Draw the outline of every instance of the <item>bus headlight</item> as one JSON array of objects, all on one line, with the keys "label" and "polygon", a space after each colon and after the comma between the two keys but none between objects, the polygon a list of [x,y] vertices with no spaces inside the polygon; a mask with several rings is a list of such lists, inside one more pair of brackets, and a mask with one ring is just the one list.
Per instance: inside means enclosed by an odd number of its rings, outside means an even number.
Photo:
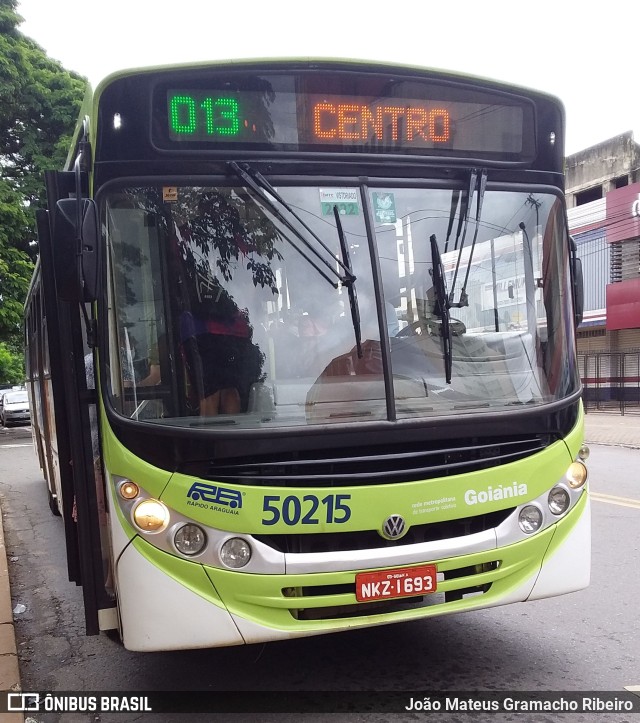
[{"label": "bus headlight", "polygon": [[131,500],[138,496],[139,492],[139,487],[135,483],[130,480],[125,480],[119,485],[118,490],[121,497],[126,500]]},{"label": "bus headlight", "polygon": [[191,556],[199,554],[206,544],[207,538],[203,529],[197,525],[192,523],[188,523],[179,528],[176,532],[174,538],[174,542],[176,549],[184,555]]},{"label": "bus headlight", "polygon": [[543,516],[541,511],[537,506],[531,505],[527,505],[520,510],[519,517],[519,525],[523,532],[527,534],[535,533],[541,527],[543,520]]},{"label": "bus headlight", "polygon": [[585,461],[589,458],[590,454],[590,448],[585,444],[583,444],[580,448],[578,452],[578,456],[580,460]]},{"label": "bus headlight", "polygon": [[588,474],[586,466],[581,461],[576,461],[571,464],[568,469],[565,476],[570,486],[575,489],[582,487],[586,482]]},{"label": "bus headlight", "polygon": [[167,527],[169,520],[169,511],[163,503],[157,500],[151,499],[147,499],[140,502],[135,508],[133,512],[133,519],[135,523],[142,531],[149,532],[158,532],[163,530]]},{"label": "bus headlight", "polygon": [[560,516],[566,512],[570,505],[570,496],[567,490],[560,486],[556,486],[549,492],[548,499],[548,503],[549,509],[553,515]]},{"label": "bus headlight", "polygon": [[251,557],[251,549],[248,543],[243,538],[230,538],[222,546],[220,550],[220,559],[228,568],[238,569],[244,567],[249,561]]}]

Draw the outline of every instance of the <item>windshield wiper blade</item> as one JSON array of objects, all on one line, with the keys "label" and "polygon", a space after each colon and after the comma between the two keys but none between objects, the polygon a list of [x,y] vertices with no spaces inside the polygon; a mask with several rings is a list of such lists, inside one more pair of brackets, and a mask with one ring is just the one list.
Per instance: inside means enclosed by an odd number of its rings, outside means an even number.
[{"label": "windshield wiper blade", "polygon": [[445,380],[447,384],[451,384],[452,368],[452,339],[449,310],[449,303],[447,295],[444,271],[441,257],[437,242],[436,235],[432,234],[430,238],[432,265],[432,278],[436,304],[435,313],[441,318],[441,332],[443,348],[443,354],[445,370]]},{"label": "windshield wiper blade", "polygon": [[467,221],[473,195],[477,186],[477,199],[475,219],[475,228],[466,269],[465,278],[460,293],[460,297],[458,302],[454,302],[455,288],[456,281],[464,247],[464,242],[466,234],[466,222],[465,225],[465,232],[463,236],[459,251],[451,290],[449,298],[449,307],[463,308],[469,305],[468,296],[466,290],[473,256],[478,234],[484,196],[487,180],[487,169],[482,169],[479,178],[475,169],[471,173],[470,193],[469,202],[467,210]]},{"label": "windshield wiper blade", "polygon": [[359,310],[355,282],[356,278],[353,274],[349,250],[340,218],[338,207],[334,205],[333,210],[343,258],[344,267],[348,270],[349,279],[343,283],[347,289],[355,338],[358,359],[362,358],[361,329]]},{"label": "windshield wiper blade", "polygon": [[[361,327],[359,310],[355,285],[356,277],[353,273],[348,246],[344,233],[337,206],[334,205],[334,212],[343,261],[339,260],[322,240],[304,221],[260,172],[245,163],[241,165],[233,161],[228,164],[232,171],[268,206],[271,211],[304,245],[337,278],[339,282],[347,288],[355,337],[358,358],[362,358]],[[333,262],[337,263],[345,273],[342,274],[318,252],[300,232],[284,215],[272,199],[291,215],[320,245],[327,253]],[[297,247],[290,238],[285,237],[289,242],[318,273],[337,289],[338,285],[310,258]]]},{"label": "windshield wiper blade", "polygon": [[350,265],[345,262],[341,262],[335,258],[334,254],[323,241],[308,225],[292,207],[280,195],[273,186],[258,170],[254,169],[248,164],[243,164],[245,169],[260,185],[265,190],[273,196],[278,202],[284,208],[290,213],[321,246],[330,256],[332,260],[336,260],[345,273],[345,279],[341,278],[342,283],[346,283],[351,280],[355,281],[355,277],[352,273]]},{"label": "windshield wiper blade", "polygon": [[[453,190],[452,193],[450,213],[444,249],[445,255],[448,251],[449,241],[453,227],[454,221],[460,198],[460,190]],[[462,209],[459,217],[456,238],[456,249],[458,237],[459,238],[462,220]]]},{"label": "windshield wiper blade", "polygon": [[[260,173],[245,163],[241,165],[232,160],[228,165],[235,175],[239,177],[273,213],[319,261],[335,278],[330,278],[324,270],[318,266],[316,261],[305,254],[289,237],[284,237],[318,272],[324,278],[335,288],[338,289],[338,282],[345,284],[355,281],[355,277],[351,272],[332,252],[326,245]],[[331,258],[331,262],[326,259],[291,222],[283,213],[281,209],[287,211],[320,245]],[[337,263],[346,273],[342,274],[334,267],[333,263]]]},{"label": "windshield wiper blade", "polygon": [[[466,236],[468,225],[469,214],[473,195],[475,190],[477,173],[473,168],[470,173],[469,187],[461,203],[461,207],[455,241],[454,250],[458,250],[458,243],[460,240],[460,251],[453,277],[451,294],[448,302],[453,303],[453,296],[459,268],[460,259]],[[453,206],[453,192],[452,195],[452,209],[451,214],[454,214],[457,207],[457,198],[455,210]],[[453,215],[450,215],[449,227],[451,227],[453,219]],[[445,250],[446,251],[448,247],[448,236]]]}]

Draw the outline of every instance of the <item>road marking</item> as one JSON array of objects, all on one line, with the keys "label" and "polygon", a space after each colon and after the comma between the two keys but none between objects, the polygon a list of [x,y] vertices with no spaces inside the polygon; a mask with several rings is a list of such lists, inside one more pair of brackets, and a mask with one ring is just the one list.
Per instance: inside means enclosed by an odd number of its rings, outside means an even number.
[{"label": "road marking", "polygon": [[31,447],[34,445],[31,443],[25,443],[21,444],[0,444],[0,448],[10,448],[27,447]]},{"label": "road marking", "polygon": [[636,500],[636,499],[619,497],[611,495],[590,492],[590,495],[594,500],[607,503],[631,508],[640,509],[640,500]]}]

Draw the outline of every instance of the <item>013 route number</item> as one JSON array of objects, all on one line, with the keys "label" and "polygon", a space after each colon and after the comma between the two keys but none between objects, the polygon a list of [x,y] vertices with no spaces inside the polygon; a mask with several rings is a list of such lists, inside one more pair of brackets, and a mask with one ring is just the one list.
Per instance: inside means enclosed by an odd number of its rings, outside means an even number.
[{"label": "013 route number", "polygon": [[323,523],[345,523],[351,518],[351,510],[348,503],[352,495],[346,494],[331,494],[321,498],[314,495],[305,495],[301,497],[291,495],[284,497],[277,495],[266,495],[263,499],[263,513],[262,524],[268,526],[274,525],[281,521],[286,525],[291,526],[299,524],[312,525]]}]

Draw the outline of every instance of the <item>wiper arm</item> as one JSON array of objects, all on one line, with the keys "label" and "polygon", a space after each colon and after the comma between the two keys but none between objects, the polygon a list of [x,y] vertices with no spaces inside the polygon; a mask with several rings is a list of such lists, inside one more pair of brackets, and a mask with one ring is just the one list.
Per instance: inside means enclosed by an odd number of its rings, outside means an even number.
[{"label": "wiper arm", "polygon": [[[271,211],[324,266],[347,288],[355,337],[358,358],[362,358],[361,329],[359,310],[355,285],[356,277],[353,273],[348,246],[345,237],[337,206],[334,205],[334,212],[343,261],[338,259],[322,240],[304,221],[284,199],[261,173],[246,163],[241,165],[233,161],[228,164],[232,171],[268,206]],[[342,274],[334,268],[285,216],[272,198],[285,210],[314,238],[327,253],[333,262],[337,263],[345,273]],[[338,283],[333,280],[317,264],[314,260],[301,251],[290,238],[285,237],[289,242],[318,273],[330,283],[334,288],[338,288]]]},{"label": "wiper arm", "polygon": [[444,271],[442,261],[435,234],[431,234],[430,238],[432,265],[432,277],[436,303],[435,313],[440,316],[441,322],[441,332],[443,347],[443,354],[445,369],[445,380],[447,384],[451,384],[452,366],[452,340],[449,310],[449,302],[447,295]]},{"label": "wiper arm", "polygon": [[470,208],[473,195],[477,186],[477,200],[475,220],[475,229],[466,270],[465,277],[460,294],[460,298],[458,302],[454,302],[456,281],[463,252],[467,226],[465,220],[465,230],[462,239],[459,251],[451,290],[449,298],[449,307],[461,308],[469,305],[468,296],[466,291],[472,260],[475,247],[478,235],[484,196],[487,180],[487,173],[486,169],[482,169],[479,178],[475,169],[470,173],[470,186],[466,220],[468,220],[468,212]]},{"label": "wiper arm", "polygon": [[[453,227],[453,225],[460,198],[460,190],[453,190],[452,193],[450,213],[446,237],[445,241],[444,252],[448,252],[449,241]],[[456,238],[456,249],[457,247],[457,241],[459,237],[462,220],[462,208],[461,211],[458,222],[458,228]]]},{"label": "wiper arm", "polygon": [[334,205],[334,215],[342,253],[344,265],[348,273],[349,279],[343,283],[347,289],[356,343],[357,355],[359,359],[363,357],[361,339],[361,328],[357,294],[355,287],[355,282],[356,278],[352,272],[352,268],[348,245],[346,241],[337,205]]},{"label": "wiper arm", "polygon": [[[461,207],[455,241],[454,250],[458,250],[458,243],[460,240],[460,251],[462,251],[466,237],[470,209],[473,195],[475,190],[477,174],[476,170],[472,169],[470,174],[469,185],[467,192],[463,197]],[[453,221],[453,217],[457,208],[458,199],[456,195],[454,208],[454,199],[455,191],[452,194],[452,202],[449,225],[445,247],[445,253],[448,247],[449,236]],[[454,274],[452,285],[452,294],[455,287],[460,259],[458,256],[458,262]]]},{"label": "wiper arm", "polygon": [[[337,290],[339,282],[346,285],[355,281],[355,277],[347,267],[335,257],[333,253],[326,245],[299,216],[260,173],[246,164],[241,165],[231,160],[228,165],[235,175],[239,177],[271,211],[319,261],[333,275],[333,279],[319,266],[316,261],[305,254],[288,236],[284,238],[303,256],[311,266]],[[320,253],[291,222],[282,212],[281,208],[288,212],[319,244],[331,256],[331,262],[324,258]],[[346,272],[342,275],[331,263],[335,261]]]}]

